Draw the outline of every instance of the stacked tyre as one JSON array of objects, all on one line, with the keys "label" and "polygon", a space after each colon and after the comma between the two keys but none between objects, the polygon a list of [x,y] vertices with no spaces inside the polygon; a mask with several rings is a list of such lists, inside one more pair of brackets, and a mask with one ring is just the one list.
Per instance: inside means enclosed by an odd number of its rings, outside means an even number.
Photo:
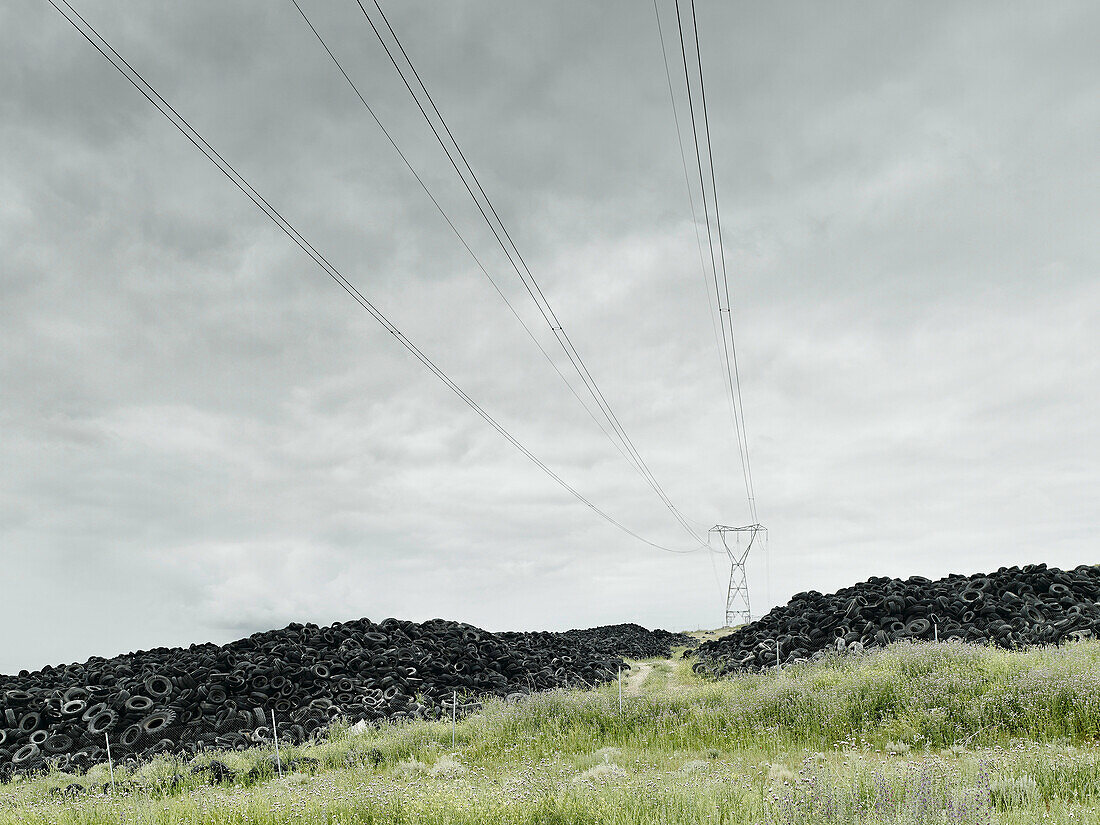
[{"label": "stacked tyre", "polygon": [[106,760],[108,747],[115,760],[143,758],[159,752],[193,753],[206,748],[241,749],[278,738],[301,742],[340,716],[352,722],[438,717],[454,696],[512,696],[529,691],[597,684],[613,679],[622,662],[618,656],[556,634],[494,634],[470,625],[437,619],[422,623],[386,619],[378,624],[365,619],[323,627],[297,623],[220,646],[209,643],[182,648],[160,648],[0,677],[0,778],[55,767],[77,771]]},{"label": "stacked tyre", "polygon": [[635,623],[626,623],[579,630],[565,631],[563,635],[569,640],[581,645],[588,645],[604,652],[635,659],[666,657],[671,656],[671,647],[691,645],[694,640],[685,634],[656,629],[651,631]]},{"label": "stacked tyre", "polygon": [[812,591],[796,594],[788,604],[722,638],[704,643],[694,653],[699,657],[696,670],[720,675],[761,669],[811,658],[831,650],[856,652],[902,640],[963,640],[1010,648],[1048,644],[1100,634],[1100,567],[1083,565],[1068,571],[1037,564],[1020,567],[1003,567],[991,574],[953,575],[934,581],[916,575],[906,580],[877,577],[827,595]]}]

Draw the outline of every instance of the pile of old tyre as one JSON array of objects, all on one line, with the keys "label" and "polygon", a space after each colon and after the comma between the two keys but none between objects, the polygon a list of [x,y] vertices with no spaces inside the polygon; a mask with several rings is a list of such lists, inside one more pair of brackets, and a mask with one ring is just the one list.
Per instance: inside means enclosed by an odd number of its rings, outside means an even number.
[{"label": "pile of old tyre", "polygon": [[651,631],[635,623],[626,623],[579,630],[565,631],[562,635],[571,641],[581,645],[587,645],[603,652],[634,659],[640,659],[671,656],[671,647],[691,645],[695,642],[691,637],[681,633],[674,633],[659,629]]},{"label": "pile of old tyre", "polygon": [[421,623],[388,619],[377,624],[365,619],[323,627],[296,623],[221,646],[210,644],[155,649],[0,677],[0,779],[55,766],[72,772],[106,760],[108,747],[114,760],[144,758],[159,752],[194,753],[207,748],[240,749],[272,740],[274,730],[281,740],[302,741],[325,727],[337,716],[352,722],[435,717],[448,712],[451,701],[489,695],[507,697],[538,690],[593,685],[613,679],[623,663],[618,656],[559,634],[496,634],[465,624],[437,619]]},{"label": "pile of old tyre", "polygon": [[694,669],[720,675],[757,670],[809,659],[832,650],[858,652],[902,640],[960,640],[1011,648],[1057,643],[1100,634],[1100,567],[1083,565],[1067,571],[1038,564],[1021,567],[1004,567],[991,574],[954,575],[935,581],[916,576],[904,580],[876,577],[827,595],[812,590],[795,595],[787,605],[775,608],[764,617],[718,639],[704,643],[694,653],[699,657]]}]

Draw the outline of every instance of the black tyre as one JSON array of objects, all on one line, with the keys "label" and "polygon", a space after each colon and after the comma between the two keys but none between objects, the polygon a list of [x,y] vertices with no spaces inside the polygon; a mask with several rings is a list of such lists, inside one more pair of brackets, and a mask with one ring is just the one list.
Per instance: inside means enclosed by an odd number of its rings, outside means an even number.
[{"label": "black tyre", "polygon": [[90,721],[94,717],[105,711],[109,710],[107,703],[100,701],[88,706],[81,715],[81,719],[86,722]]},{"label": "black tyre", "polygon": [[61,711],[62,715],[68,717],[73,717],[80,716],[87,708],[87,703],[85,699],[79,698],[67,700],[62,704]]},{"label": "black tyre", "polygon": [[65,753],[72,749],[74,743],[72,737],[63,733],[55,733],[47,738],[44,743],[43,748],[47,753],[54,754],[58,754]]},{"label": "black tyre", "polygon": [[115,727],[118,721],[118,713],[111,709],[104,709],[87,721],[87,729],[90,734],[97,736],[101,736]]},{"label": "black tyre", "polygon": [[39,761],[41,753],[38,745],[32,743],[28,743],[17,750],[12,757],[12,764],[17,765],[29,765]]},{"label": "black tyre", "polygon": [[119,738],[120,744],[127,748],[131,748],[139,741],[143,734],[142,726],[138,724],[133,724],[123,730]]},{"label": "black tyre", "polygon": [[161,710],[147,716],[141,721],[140,726],[145,735],[162,734],[164,730],[170,725],[175,718],[175,714],[170,710]]},{"label": "black tyre", "polygon": [[167,699],[173,692],[173,686],[171,681],[166,677],[162,675],[154,675],[146,678],[143,683],[146,690],[151,697],[158,699]]},{"label": "black tyre", "polygon": [[154,707],[154,703],[152,699],[146,696],[140,695],[135,695],[127,699],[124,704],[125,708],[128,712],[139,714],[145,713],[149,711]]},{"label": "black tyre", "polygon": [[908,623],[905,627],[905,634],[914,638],[921,638],[932,631],[932,627],[931,622],[925,618],[915,618]]},{"label": "black tyre", "polygon": [[41,723],[41,714],[36,711],[32,711],[23,715],[19,718],[19,722],[18,726],[20,731],[24,733],[29,733],[40,727]]}]

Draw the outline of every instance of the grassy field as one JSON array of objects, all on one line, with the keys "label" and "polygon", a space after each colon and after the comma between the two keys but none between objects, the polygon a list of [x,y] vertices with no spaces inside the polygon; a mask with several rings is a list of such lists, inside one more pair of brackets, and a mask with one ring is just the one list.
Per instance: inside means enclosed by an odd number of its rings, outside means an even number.
[{"label": "grassy field", "polygon": [[185,764],[160,758],[131,773],[116,770],[117,794],[86,793],[70,798],[58,792],[71,783],[100,786],[109,779],[105,764],[78,778],[57,774],[0,787],[0,823],[438,823],[807,823],[1100,823],[1100,642],[1086,641],[1055,648],[1008,652],[956,644],[901,644],[862,656],[840,658],[717,682],[695,676],[688,660],[652,660],[644,682],[632,681],[620,714],[617,684],[599,690],[537,694],[512,705],[494,701],[457,724],[454,747],[450,722],[418,722],[358,731],[335,728],[324,742],[283,751],[284,760],[308,755],[318,763],[280,779],[271,775],[269,749],[206,755],[195,761],[220,759],[247,777],[234,784],[208,785]]}]

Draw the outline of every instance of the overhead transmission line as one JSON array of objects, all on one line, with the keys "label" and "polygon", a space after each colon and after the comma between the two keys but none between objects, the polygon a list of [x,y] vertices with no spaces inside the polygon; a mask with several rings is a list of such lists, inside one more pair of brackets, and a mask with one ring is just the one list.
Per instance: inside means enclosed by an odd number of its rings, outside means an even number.
[{"label": "overhead transmission line", "polygon": [[344,276],[203,137],[126,59],[121,56],[67,0],[47,1],[144,97],[316,264],[392,335],[412,355],[501,436],[578,501],[619,530],[648,545],[669,552],[694,552],[674,550],[645,538],[627,527],[587,498],[535,455],[473,399],[422,351]]},{"label": "overhead transmission line", "polygon": [[465,238],[371,106],[313,23],[296,0],[291,1],[304,21],[336,66],[373,120],[414,178],[470,256],[473,261],[546,360],[561,379],[588,415],[611,443],[629,463],[629,458],[619,443],[596,416],[546,350],[481,261]]},{"label": "overhead transmission line", "polygon": [[[704,259],[703,247],[691,178],[688,168],[684,143],[680,127],[680,119],[674,91],[665,38],[657,0],[653,0],[653,6],[673,118],[673,123],[677,139],[682,168],[699,259],[700,271],[703,281],[704,295],[709,294],[711,277],[708,273]],[[719,369],[725,371],[722,361],[723,339],[716,320],[716,306],[711,303],[711,309],[708,313],[716,347],[714,354],[719,363]],[[723,377],[724,393],[731,418],[736,432],[737,426],[734,398],[729,386]]]},{"label": "overhead transmission line", "polygon": [[[740,456],[749,512],[755,525],[758,521],[742,402],[726,262],[725,258],[709,122],[694,0],[689,0],[691,13],[689,39],[693,45],[698,92],[693,89],[692,74],[689,68],[689,49],[685,39],[685,23],[680,12],[680,0],[675,0],[677,24],[699,184],[702,198],[712,276],[721,329],[724,370],[732,405],[735,435]],[[700,113],[697,118],[695,99],[697,93]],[[710,197],[706,191],[709,177]],[[711,217],[713,210],[713,229]]]},{"label": "overhead transmission line", "polygon": [[[358,6],[474,203],[486,224],[559,344],[607,423],[615,434],[633,465],[684,529],[703,549],[710,547],[695,531],[662,488],[624,428],[569,336],[473,169],[378,1],[374,0],[374,6],[401,57],[401,62],[361,0],[355,0]],[[436,122],[429,113],[428,107],[435,116]]]}]

